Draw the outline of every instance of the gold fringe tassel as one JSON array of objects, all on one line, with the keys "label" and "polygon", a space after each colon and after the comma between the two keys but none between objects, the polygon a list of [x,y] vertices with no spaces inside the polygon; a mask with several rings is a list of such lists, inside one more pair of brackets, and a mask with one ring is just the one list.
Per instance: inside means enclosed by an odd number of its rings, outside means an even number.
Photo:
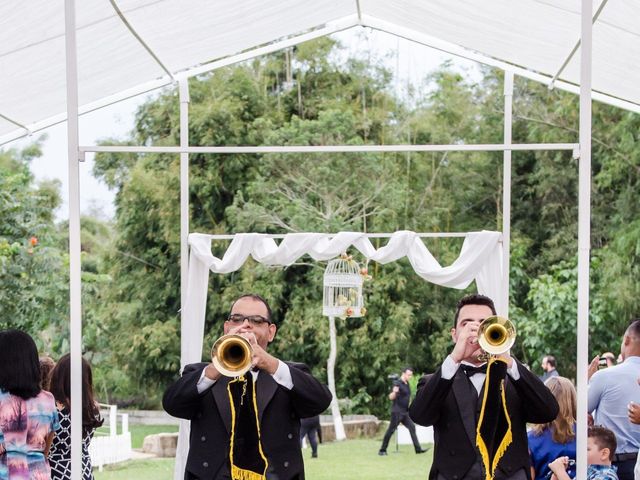
[{"label": "gold fringe tassel", "polygon": [[507,422],[507,431],[504,436],[498,448],[494,457],[492,468],[492,477],[495,472],[499,461],[504,454],[507,448],[512,442],[512,433],[511,422],[510,417],[507,410],[505,388],[504,384],[504,380],[502,380],[501,389],[502,405]]},{"label": "gold fringe tassel", "polygon": [[265,475],[255,472],[237,467],[237,466],[232,464],[231,469],[231,474],[232,480],[263,480],[266,478]]}]

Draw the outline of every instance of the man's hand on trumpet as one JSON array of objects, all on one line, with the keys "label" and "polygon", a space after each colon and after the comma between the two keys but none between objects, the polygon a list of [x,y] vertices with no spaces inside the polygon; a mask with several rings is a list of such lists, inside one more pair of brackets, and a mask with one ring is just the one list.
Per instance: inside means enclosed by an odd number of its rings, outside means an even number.
[{"label": "man's hand on trumpet", "polygon": [[481,352],[478,342],[478,332],[480,321],[467,320],[463,320],[456,329],[453,329],[452,333],[455,343],[451,356],[456,363],[459,363],[464,360],[473,363],[473,362],[477,363],[477,354]]},{"label": "man's hand on trumpet", "polygon": [[257,341],[255,334],[252,332],[240,332],[239,334],[247,340],[251,345],[253,354],[252,357],[252,364],[253,368],[257,368],[263,370],[271,375],[274,375],[279,365],[278,359],[274,357],[261,347]]}]

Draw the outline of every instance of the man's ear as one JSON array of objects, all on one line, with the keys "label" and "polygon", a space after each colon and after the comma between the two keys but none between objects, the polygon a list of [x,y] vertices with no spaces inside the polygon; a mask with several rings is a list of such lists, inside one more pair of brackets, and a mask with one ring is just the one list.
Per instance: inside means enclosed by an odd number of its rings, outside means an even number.
[{"label": "man's ear", "polygon": [[277,327],[274,323],[270,323],[272,324],[269,324],[269,342],[273,341],[274,338],[277,331]]}]

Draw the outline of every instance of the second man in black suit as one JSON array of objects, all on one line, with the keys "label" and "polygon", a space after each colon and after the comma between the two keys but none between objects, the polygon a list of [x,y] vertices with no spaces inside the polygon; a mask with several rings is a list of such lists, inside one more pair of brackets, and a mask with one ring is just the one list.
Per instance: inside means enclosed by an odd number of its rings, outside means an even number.
[{"label": "second man in black suit", "polygon": [[[459,301],[451,333],[455,346],[436,373],[423,377],[419,382],[416,396],[409,410],[411,418],[419,425],[434,426],[434,458],[429,476],[429,480],[480,480],[485,478],[481,455],[476,445],[476,432],[486,374],[482,372],[483,363],[477,356],[482,352],[478,343],[478,329],[484,319],[497,313],[491,298],[480,295],[470,295]],[[554,397],[541,381],[508,353],[501,355],[507,364],[507,374],[505,380],[505,396],[507,410],[511,420],[512,441],[501,458],[495,473],[495,480],[530,480],[530,466],[526,430],[526,423],[550,423],[558,414],[558,405]]]}]

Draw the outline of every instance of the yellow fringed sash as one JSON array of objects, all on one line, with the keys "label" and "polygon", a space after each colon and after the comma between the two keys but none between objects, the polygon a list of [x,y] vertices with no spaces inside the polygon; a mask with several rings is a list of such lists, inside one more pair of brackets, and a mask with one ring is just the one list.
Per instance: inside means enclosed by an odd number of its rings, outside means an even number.
[{"label": "yellow fringed sash", "polygon": [[259,454],[264,463],[264,469],[262,473],[241,468],[234,463],[234,450],[236,423],[236,410],[230,384],[243,382],[242,396],[240,400],[242,405],[244,401],[248,380],[243,376],[235,378],[228,383],[227,388],[231,410],[232,423],[231,426],[230,451],[229,455],[230,461],[230,471],[232,480],[266,480],[266,474],[268,466],[268,462],[262,447],[256,394],[255,385],[253,385],[252,392],[252,399],[253,411],[255,415],[255,422],[258,440],[258,448]]},{"label": "yellow fringed sash", "polygon": [[485,474],[485,480],[494,480],[494,476],[499,462],[508,447],[512,442],[512,435],[511,420],[507,409],[505,389],[505,379],[501,380],[500,387],[500,395],[501,405],[507,424],[507,429],[497,448],[492,460],[485,440],[481,434],[481,427],[484,419],[486,406],[489,390],[488,385],[491,368],[491,364],[497,361],[505,361],[494,357],[490,357],[487,367],[487,377],[485,380],[485,386],[482,404],[476,431],[476,444],[480,452]]}]

